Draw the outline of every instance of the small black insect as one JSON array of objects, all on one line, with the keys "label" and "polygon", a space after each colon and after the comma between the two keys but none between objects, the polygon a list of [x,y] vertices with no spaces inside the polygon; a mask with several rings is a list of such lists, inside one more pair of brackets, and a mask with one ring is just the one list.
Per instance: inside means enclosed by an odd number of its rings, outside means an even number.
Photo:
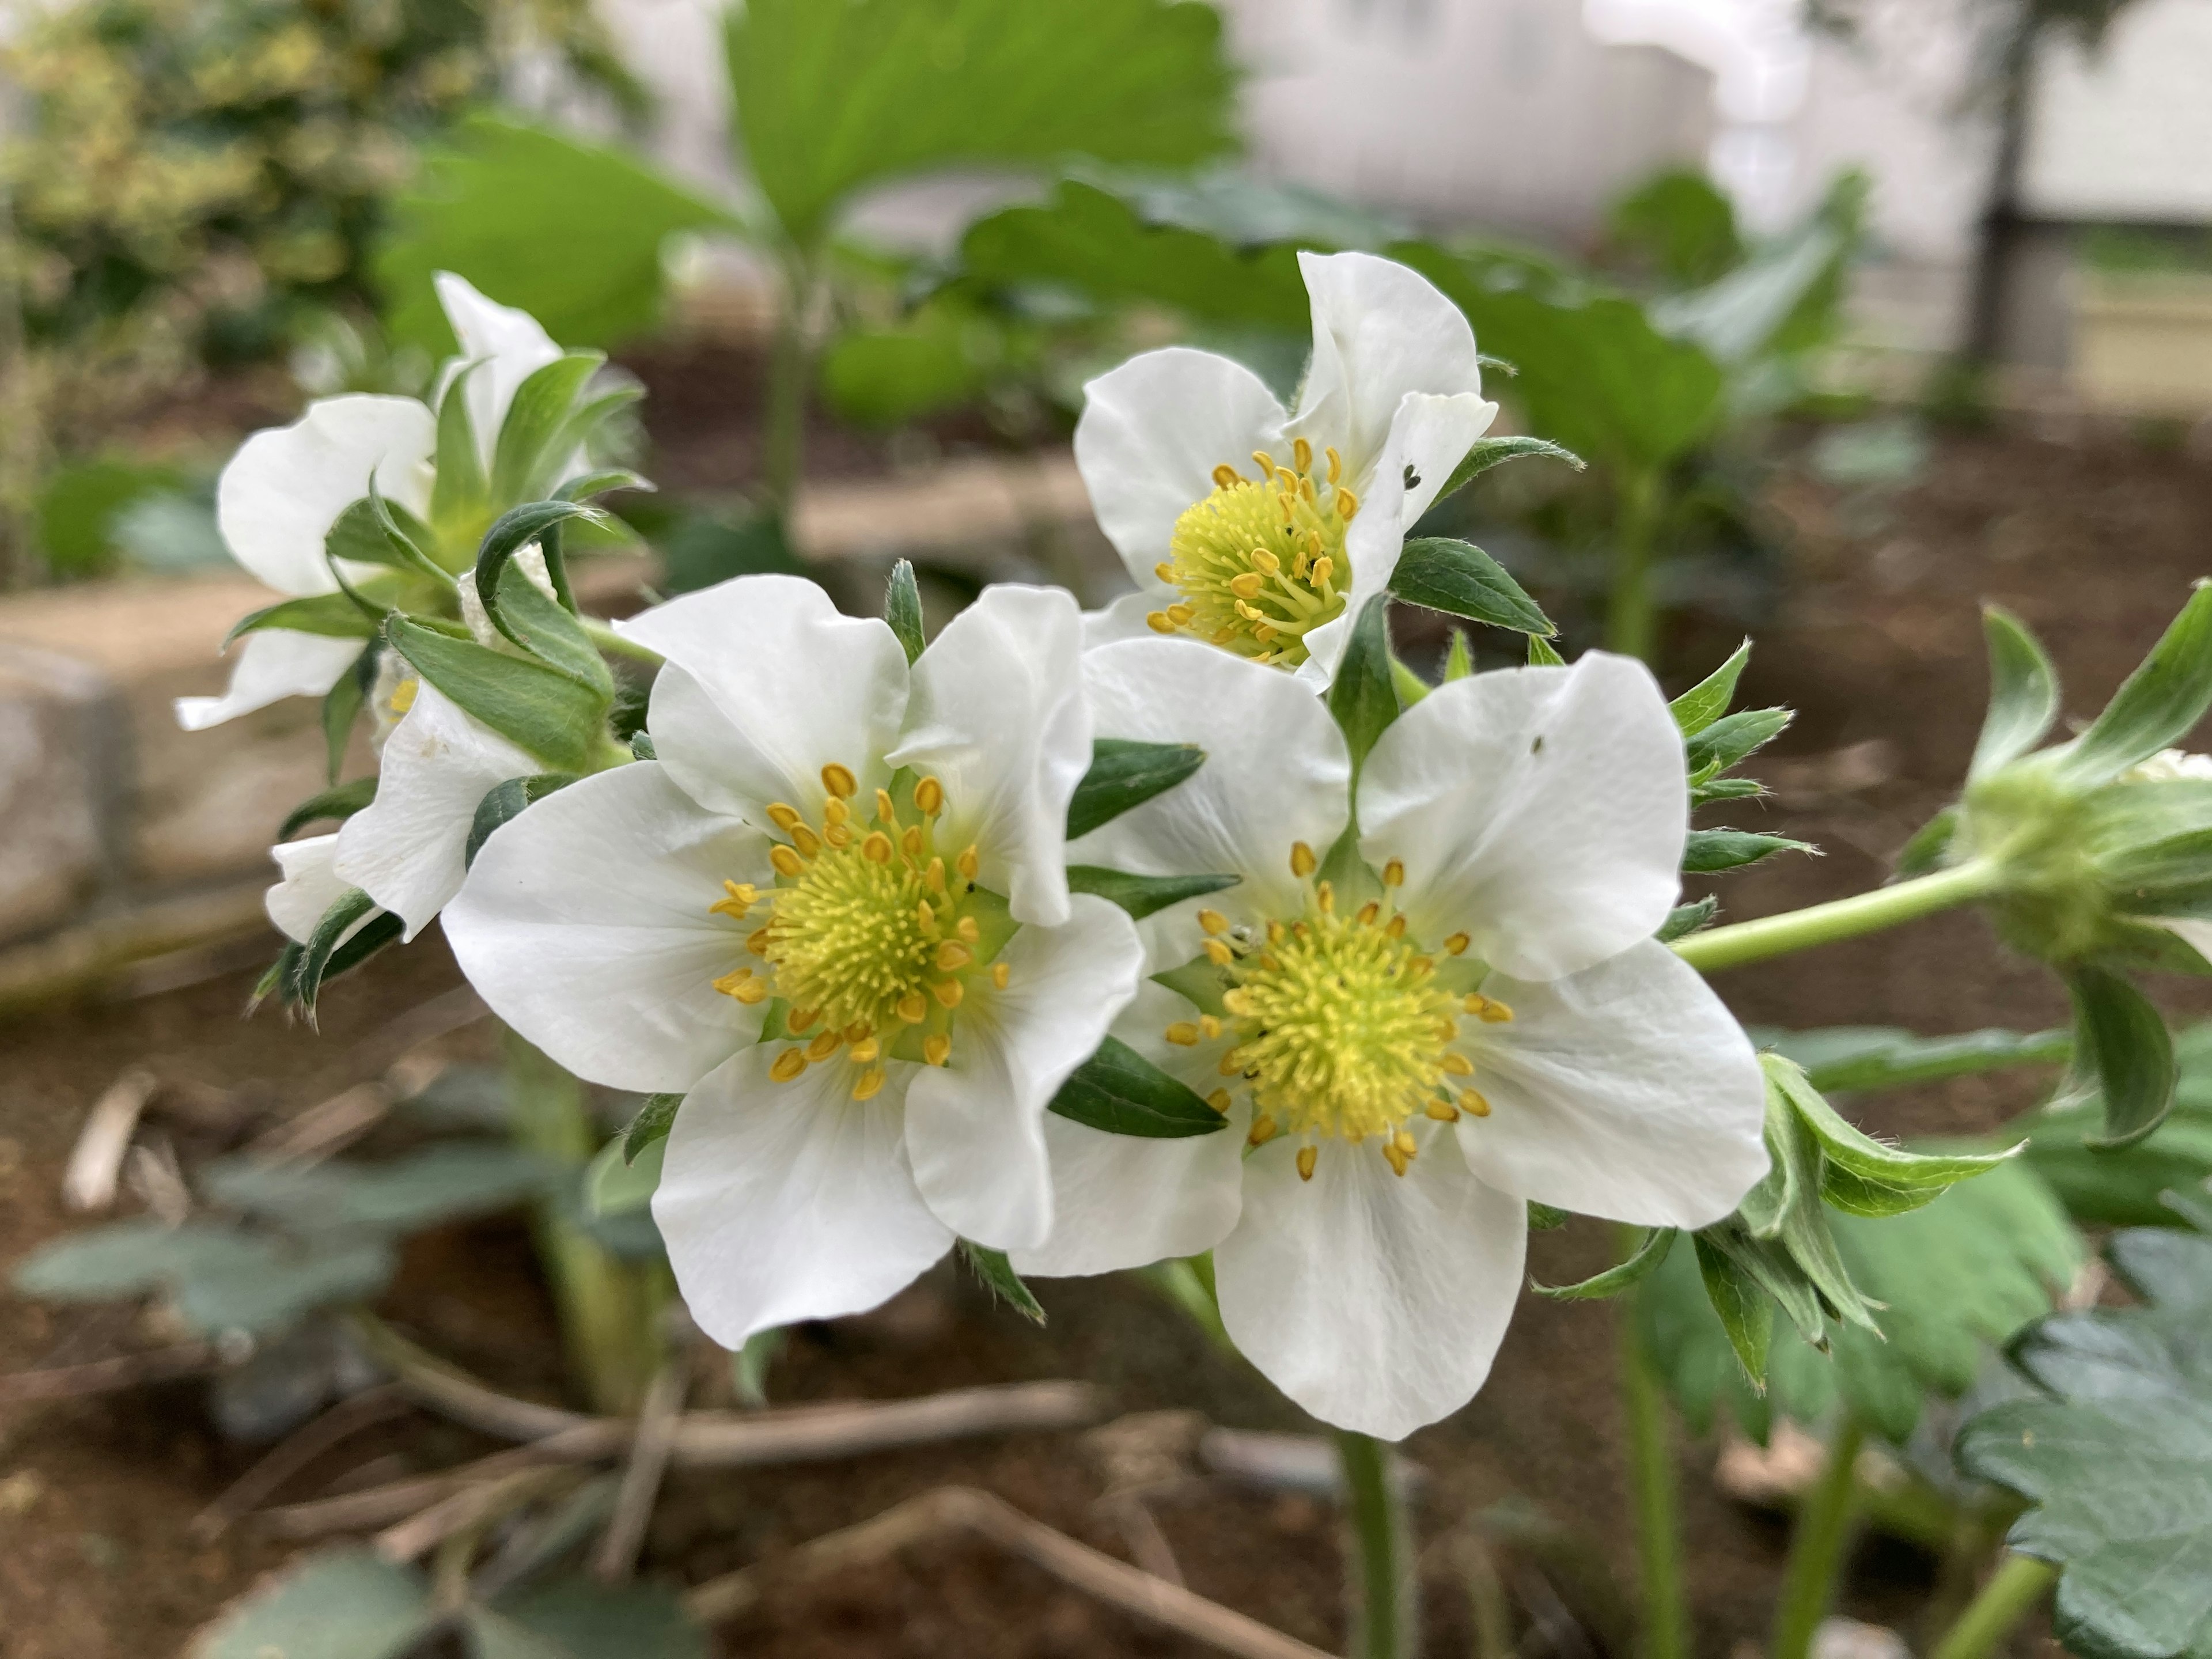
[{"label": "small black insect", "polygon": [[1403,468],[1403,487],[1408,490],[1418,489],[1422,482],[1414,467],[1409,464]]}]

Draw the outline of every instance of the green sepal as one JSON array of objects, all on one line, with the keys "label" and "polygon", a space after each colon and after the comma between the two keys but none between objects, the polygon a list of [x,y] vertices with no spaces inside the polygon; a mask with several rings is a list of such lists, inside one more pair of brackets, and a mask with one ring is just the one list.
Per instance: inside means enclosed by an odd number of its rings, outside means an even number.
[{"label": "green sepal", "polygon": [[1551,642],[1544,637],[1532,634],[1527,636],[1526,656],[1527,665],[1533,666],[1565,666],[1565,659]]},{"label": "green sepal", "polygon": [[884,619],[899,641],[909,666],[919,659],[927,644],[918,582],[912,562],[902,557],[895,563],[887,583],[884,605]]},{"label": "green sepal", "polygon": [[[576,406],[547,448],[550,458],[566,458],[586,449],[608,419],[619,410],[641,401],[645,390],[638,385],[616,386]],[[567,499],[580,499],[605,488],[647,489],[654,488],[640,477],[633,483],[603,484],[593,489],[574,489],[566,483],[549,493]],[[595,476],[611,477],[611,472]]]},{"label": "green sepal", "polygon": [[2183,609],[2148,655],[2122,685],[2087,730],[2063,749],[2057,764],[2062,775],[2076,781],[2102,782],[2180,740],[2212,706],[2212,586],[2200,580]]},{"label": "green sepal", "polygon": [[1532,1231],[1555,1231],[1565,1225],[1570,1218],[1570,1212],[1534,1200],[1527,1200],[1526,1206],[1528,1229]]},{"label": "green sepal", "polygon": [[368,805],[375,797],[379,778],[373,775],[337,785],[303,801],[287,816],[276,836],[276,842],[288,842],[303,826],[324,818],[343,821]]},{"label": "green sepal", "polygon": [[1899,854],[1893,879],[1905,880],[1931,872],[1942,866],[1958,827],[1959,815],[1955,807],[1948,807],[1936,813],[1911,837]]},{"label": "green sepal", "polygon": [[554,447],[584,386],[605,362],[603,352],[573,350],[534,371],[518,386],[495,441],[489,497],[495,501],[528,501],[539,496],[556,481],[550,474],[567,461],[574,445],[556,453]]},{"label": "green sepal", "polygon": [[1650,1231],[1637,1249],[1626,1260],[1583,1281],[1559,1286],[1549,1286],[1531,1280],[1529,1288],[1538,1295],[1559,1300],[1603,1299],[1619,1295],[1645,1279],[1664,1261],[1678,1235],[1676,1229],[1657,1228]]},{"label": "green sepal", "polygon": [[[1578,471],[1585,469],[1585,463],[1571,451],[1551,441],[1528,435],[1479,439],[1455,468],[1434,501],[1442,501],[1502,462],[1522,457],[1540,457],[1561,461]],[[1516,373],[1511,366],[1493,359],[1486,361],[1486,366],[1497,368],[1510,376]]]},{"label": "green sepal", "polygon": [[997,1300],[1005,1302],[1015,1311],[1041,1328],[1047,1323],[1046,1313],[1032,1292],[1011,1266],[1007,1254],[963,1238],[958,1243],[959,1252],[966,1263]]},{"label": "green sepal", "polygon": [[607,700],[568,675],[532,659],[507,654],[397,614],[386,623],[386,640],[428,682],[473,718],[559,770],[582,772],[588,768],[594,743],[600,735]]},{"label": "green sepal", "polygon": [[1704,781],[1737,764],[1783,732],[1794,720],[1794,712],[1784,708],[1744,710],[1718,718],[1686,740],[1686,757],[1692,783]]},{"label": "green sepal", "polygon": [[1552,635],[1558,630],[1537,605],[1490,554],[1464,541],[1440,538],[1418,538],[1407,541],[1391,579],[1391,589],[1400,599],[1432,610],[1530,635]]},{"label": "green sepal", "polygon": [[354,724],[365,705],[375,677],[379,641],[371,641],[349,670],[338,678],[323,700],[320,714],[326,747],[326,779],[334,786],[343,766]]},{"label": "green sepal", "polygon": [[1388,623],[1389,594],[1378,593],[1370,598],[1354,619],[1334,680],[1328,691],[1327,704],[1346,737],[1355,775],[1376,741],[1401,710],[1392,675]]},{"label": "green sepal", "polygon": [[1685,740],[1705,730],[1726,713],[1734,698],[1736,686],[1752,650],[1752,642],[1747,637],[1719,667],[1670,703],[1670,711]]},{"label": "green sepal", "polygon": [[2159,1011],[2127,979],[2094,966],[2076,963],[2064,974],[2075,1007],[2075,1066],[2100,1089],[2105,1103],[2105,1133],[2084,1141],[2093,1150],[2115,1151],[2134,1145],[2155,1131],[2172,1111],[2179,1074],[2172,1037]]},{"label": "green sepal", "polygon": [[1402,708],[1410,708],[1425,698],[1432,688],[1394,652],[1390,659],[1390,669],[1394,685]]},{"label": "green sepal", "polygon": [[609,516],[599,509],[577,501],[553,499],[523,503],[501,514],[489,528],[480,544],[475,564],[477,589],[488,617],[496,629],[515,643],[528,648],[503,613],[509,590],[503,580],[508,565],[521,549],[534,542],[539,543],[557,594],[565,583],[552,575],[558,556],[557,544],[549,545],[562,523],[572,519],[604,526]]},{"label": "green sepal", "polygon": [[1183,964],[1151,975],[1152,981],[1188,999],[1200,1012],[1220,1018],[1227,1014],[1224,996],[1234,985],[1224,969],[1201,955]]},{"label": "green sepal", "polygon": [[467,381],[488,361],[481,359],[460,366],[447,381],[437,412],[434,459],[435,472],[431,507],[432,520],[441,526],[470,520],[483,511],[489,498],[481,453],[465,394]]},{"label": "green sepal", "polygon": [[549,492],[549,499],[577,501],[586,501],[594,496],[617,491],[657,492],[657,486],[651,481],[627,468],[611,468],[579,475]]},{"label": "green sepal", "polygon": [[1237,885],[1242,878],[1233,874],[1202,874],[1179,876],[1144,876],[1094,866],[1068,866],[1066,872],[1069,890],[1102,896],[1118,906],[1138,921],[1172,904]]},{"label": "green sepal", "polygon": [[657,747],[649,732],[642,728],[633,733],[629,740],[629,747],[634,759],[644,761],[657,761]]},{"label": "green sepal", "polygon": [[224,650],[241,636],[255,632],[279,629],[328,637],[374,638],[385,610],[363,607],[349,592],[289,599],[251,612],[235,624],[223,640]]},{"label": "green sepal", "polygon": [[1997,1153],[1920,1154],[1875,1141],[1837,1114],[1795,1061],[1771,1051],[1759,1056],[1771,1089],[1780,1093],[1819,1143],[1824,1159],[1820,1184],[1826,1202],[1848,1213],[1874,1218],[1896,1215],[1926,1205],[1957,1182],[1991,1170],[2012,1157],[2018,1147]]},{"label": "green sepal", "polygon": [[1448,684],[1471,676],[1474,671],[1473,659],[1467,635],[1463,630],[1454,629],[1451,632],[1450,641],[1440,676],[1441,682]]},{"label": "green sepal", "polygon": [[1709,874],[1744,867],[1781,852],[1797,851],[1817,854],[1819,849],[1811,844],[1791,838],[1729,829],[1692,830],[1686,836],[1681,867],[1685,873]]},{"label": "green sepal", "polygon": [[[316,1006],[321,988],[327,981],[338,977],[398,938],[404,927],[404,920],[395,913],[380,912],[368,894],[356,888],[342,896],[325,911],[311,936],[279,982],[284,1002],[300,1012],[312,1028],[316,1024]],[[349,937],[347,930],[362,924]]]},{"label": "green sepal", "polygon": [[1809,1087],[1823,1094],[1879,1091],[2013,1066],[2064,1063],[2073,1052],[2073,1034],[2066,1027],[2026,1034],[1992,1028],[1940,1037],[1923,1037],[1901,1028],[1838,1026],[1779,1033],[1760,1038],[1802,1067]]},{"label": "green sepal", "polygon": [[1987,711],[1967,772],[1969,781],[1987,775],[2033,750],[2049,731],[2058,713],[2060,692],[2055,669],[2039,641],[2021,621],[2000,607],[1984,605],[1983,617],[1990,684]]},{"label": "green sepal", "polygon": [[647,1147],[667,1136],[684,1097],[683,1092],[665,1092],[650,1095],[629,1123],[622,1137],[623,1154],[625,1162],[634,1162]]},{"label": "green sepal", "polygon": [[1660,944],[1670,944],[1709,925],[1718,910],[1718,900],[1709,894],[1699,900],[1674,908],[1654,936]]},{"label": "green sepal", "polygon": [[1146,1138],[1184,1138],[1217,1132],[1226,1127],[1226,1119],[1193,1091],[1119,1040],[1110,1037],[1064,1082],[1049,1103],[1050,1110],[1067,1119],[1109,1133]]},{"label": "green sepal", "polygon": [[1204,763],[1205,751],[1197,746],[1100,738],[1094,742],[1092,763],[1071,797],[1066,818],[1066,838],[1075,841],[1188,778]]},{"label": "green sepal", "polygon": [[583,684],[611,703],[617,686],[605,661],[577,617],[531,580],[525,568],[510,561],[502,570],[500,581],[499,620],[507,636],[539,659]]},{"label": "green sepal", "polygon": [[465,866],[472,866],[474,860],[491,835],[535,802],[576,781],[574,773],[550,773],[506,780],[488,791],[475,809],[465,851]]},{"label": "green sepal", "polygon": [[1729,1252],[1702,1232],[1693,1236],[1696,1261],[1709,1302],[1719,1318],[1736,1358],[1754,1391],[1764,1394],[1775,1304],[1763,1291],[1758,1280]]},{"label": "green sepal", "polygon": [[1717,802],[1758,799],[1765,793],[1765,787],[1755,779],[1734,777],[1715,777],[1693,786],[1688,793],[1692,811]]}]

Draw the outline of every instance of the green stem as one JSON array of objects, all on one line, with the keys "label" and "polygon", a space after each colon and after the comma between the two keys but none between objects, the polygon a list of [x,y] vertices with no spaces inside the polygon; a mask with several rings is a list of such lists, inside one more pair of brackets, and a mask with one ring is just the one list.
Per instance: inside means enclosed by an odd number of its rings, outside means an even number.
[{"label": "green stem", "polygon": [[1951,868],[1806,908],[1693,933],[1676,941],[1672,948],[1695,969],[1709,973],[1869,933],[1985,896],[2002,884],[2000,867],[1978,859]]},{"label": "green stem", "polygon": [[1352,1570],[1347,1575],[1352,1606],[1352,1659],[1408,1659],[1414,1650],[1418,1623],[1410,1529],[1401,1496],[1391,1474],[1389,1448],[1358,1431],[1334,1430],[1353,1545]]},{"label": "green stem", "polygon": [[816,289],[815,261],[807,249],[793,248],[784,260],[785,301],[778,319],[769,369],[762,457],[761,494],[769,510],[787,519],[801,475],[805,403],[811,363],[806,330]]},{"label": "green stem", "polygon": [[1660,477],[1654,471],[1640,470],[1626,474],[1621,482],[1606,623],[1607,649],[1647,660],[1654,647],[1656,610],[1651,587],[1651,560],[1659,518]]},{"label": "green stem", "polygon": [[[634,1414],[663,1358],[660,1317],[669,1297],[665,1272],[652,1264],[625,1262],[611,1255],[567,1213],[558,1200],[549,1198],[539,1206],[535,1229],[538,1251],[550,1282],[570,1365],[594,1410],[615,1415]],[[511,1031],[507,1035],[507,1068],[514,1135],[519,1146],[579,1170],[599,1150],[580,1082]]]},{"label": "green stem", "polygon": [[1769,1659],[1808,1659],[1815,1631],[1830,1607],[1860,1510],[1860,1493],[1855,1471],[1864,1434],[1856,1419],[1846,1412],[1840,1420],[1822,1474],[1797,1514],[1769,1650]]},{"label": "green stem", "polygon": [[1929,1656],[1929,1659],[1982,1659],[2000,1644],[2019,1622],[2039,1603],[2059,1574],[2056,1566],[2028,1556],[2008,1553],[1995,1572]]},{"label": "green stem", "polygon": [[1646,1347],[1632,1299],[1620,1306],[1620,1374],[1642,1601],[1641,1659],[1686,1659],[1690,1647],[1689,1618],[1680,1553],[1681,1528],[1668,1414],[1656,1368]]},{"label": "green stem", "polygon": [[586,617],[579,618],[584,632],[596,647],[605,653],[627,658],[650,666],[659,666],[665,659],[660,654],[638,641],[622,634],[607,623],[593,617]]}]

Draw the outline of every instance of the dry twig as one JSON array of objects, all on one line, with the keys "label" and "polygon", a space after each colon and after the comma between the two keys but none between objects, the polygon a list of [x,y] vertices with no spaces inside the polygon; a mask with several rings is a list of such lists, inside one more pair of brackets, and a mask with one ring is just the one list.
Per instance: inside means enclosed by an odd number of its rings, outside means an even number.
[{"label": "dry twig", "polygon": [[124,1161],[143,1111],[160,1085],[153,1073],[136,1067],[124,1071],[99,1097],[88,1114],[68,1161],[61,1184],[64,1204],[70,1210],[79,1212],[105,1209],[114,1202]]},{"label": "dry twig", "polygon": [[220,1342],[202,1340],[80,1364],[0,1376],[0,1407],[45,1400],[109,1393],[143,1384],[205,1373],[237,1362],[240,1354]]},{"label": "dry twig", "polygon": [[613,1510],[593,1559],[592,1571],[602,1582],[618,1584],[631,1577],[669,1460],[686,1392],[688,1378],[682,1357],[665,1364],[652,1382],[641,1407],[636,1431]]},{"label": "dry twig", "polygon": [[351,1435],[408,1411],[410,1404],[398,1389],[386,1384],[342,1401],[281,1441],[205,1508],[190,1525],[193,1537],[204,1542],[216,1539],[241,1516],[270,1497],[294,1475]]}]

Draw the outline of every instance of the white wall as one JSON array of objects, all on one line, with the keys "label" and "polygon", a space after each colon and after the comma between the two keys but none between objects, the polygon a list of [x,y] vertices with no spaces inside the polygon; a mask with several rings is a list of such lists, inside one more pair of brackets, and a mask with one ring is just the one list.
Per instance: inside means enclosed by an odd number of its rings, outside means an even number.
[{"label": "white wall", "polygon": [[2034,123],[2022,181],[2026,204],[2038,217],[2212,222],[2212,0],[2136,0],[2094,54],[2068,40],[2045,52],[2034,90]]}]

